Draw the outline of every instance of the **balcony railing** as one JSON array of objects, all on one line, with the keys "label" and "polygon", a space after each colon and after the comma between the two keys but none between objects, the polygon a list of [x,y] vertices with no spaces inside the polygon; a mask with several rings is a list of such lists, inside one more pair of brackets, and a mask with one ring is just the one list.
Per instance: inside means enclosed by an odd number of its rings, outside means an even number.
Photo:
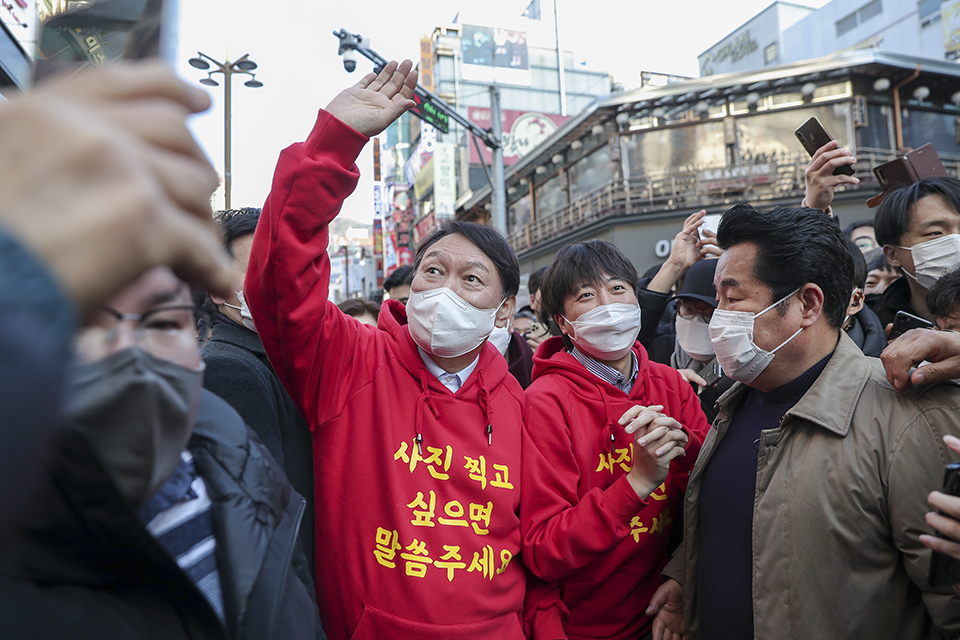
[{"label": "balcony railing", "polygon": [[[516,252],[520,253],[563,236],[576,229],[602,219],[630,215],[637,215],[681,209],[690,210],[720,206],[742,201],[758,204],[774,200],[792,199],[799,203],[805,193],[804,172],[809,158],[799,156],[791,159],[737,167],[692,170],[654,176],[615,180],[583,195],[561,208],[511,232],[508,239]],[[888,150],[861,148],[855,152],[857,159],[855,167],[861,185],[846,189],[877,188],[877,183],[872,172],[874,167],[892,160],[897,154]],[[731,169],[740,169],[747,177],[738,184],[736,180],[710,180],[703,177],[711,172],[722,172]],[[960,157],[940,156],[948,174],[960,178]],[[742,184],[758,176],[750,170],[763,165],[762,177],[753,184]]]}]

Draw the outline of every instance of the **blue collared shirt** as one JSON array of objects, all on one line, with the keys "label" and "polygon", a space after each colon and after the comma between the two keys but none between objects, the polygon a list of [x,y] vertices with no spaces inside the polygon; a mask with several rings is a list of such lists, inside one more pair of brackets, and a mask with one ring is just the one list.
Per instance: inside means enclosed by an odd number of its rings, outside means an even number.
[{"label": "blue collared shirt", "polygon": [[635,353],[631,352],[632,361],[631,366],[631,373],[629,377],[624,376],[620,371],[588,356],[579,351],[575,347],[569,351],[586,369],[604,381],[616,387],[625,393],[629,394],[630,390],[635,382],[639,372],[638,360]]}]

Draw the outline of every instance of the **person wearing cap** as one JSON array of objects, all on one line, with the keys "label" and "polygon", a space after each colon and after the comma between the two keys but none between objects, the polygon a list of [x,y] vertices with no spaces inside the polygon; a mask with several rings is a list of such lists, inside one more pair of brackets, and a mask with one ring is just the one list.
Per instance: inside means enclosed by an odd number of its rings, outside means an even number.
[{"label": "person wearing cap", "polygon": [[666,363],[678,370],[685,379],[696,387],[702,409],[708,421],[712,423],[717,414],[716,402],[723,393],[732,386],[734,381],[723,375],[718,379],[711,381],[713,366],[719,370],[709,332],[710,321],[717,306],[716,293],[713,282],[718,259],[697,261],[689,270],[678,293],[674,298],[677,307],[676,334],[657,338],[665,344],[656,345],[662,357],[668,342],[670,350],[666,357]]},{"label": "person wearing cap", "polygon": [[599,638],[614,640],[642,637],[665,622],[644,612],[661,583],[660,572],[668,560],[667,545],[688,475],[709,427],[692,388],[673,368],[650,361],[638,338],[642,313],[636,297],[637,273],[630,261],[613,245],[600,239],[563,246],[543,280],[540,289],[541,315],[555,321],[563,334],[543,341],[534,357],[533,383],[527,390],[521,473],[520,521],[524,564],[539,581],[529,580],[525,618],[534,638]]}]

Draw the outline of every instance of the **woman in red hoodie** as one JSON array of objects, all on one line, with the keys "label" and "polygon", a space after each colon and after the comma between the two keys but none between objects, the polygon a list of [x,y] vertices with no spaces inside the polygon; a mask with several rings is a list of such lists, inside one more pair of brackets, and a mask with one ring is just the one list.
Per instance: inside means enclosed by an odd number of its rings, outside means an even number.
[{"label": "woman in red hoodie", "polygon": [[563,334],[542,343],[535,356],[533,382],[526,392],[525,436],[522,463],[521,525],[524,563],[543,583],[529,582],[526,617],[536,640],[599,638],[615,640],[640,637],[649,632],[654,619],[644,613],[661,582],[660,573],[668,559],[666,547],[678,502],[708,426],[692,387],[673,369],[648,360],[646,352],[636,339],[641,323],[635,290],[637,275],[633,266],[613,244],[595,240],[562,247],[541,285],[541,314],[556,321]]}]

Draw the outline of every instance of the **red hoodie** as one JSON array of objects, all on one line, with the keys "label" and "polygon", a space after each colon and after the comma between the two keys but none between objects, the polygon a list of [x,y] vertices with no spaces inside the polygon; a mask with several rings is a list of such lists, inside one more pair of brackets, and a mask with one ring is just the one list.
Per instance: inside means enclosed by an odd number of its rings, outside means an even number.
[{"label": "red hoodie", "polygon": [[[407,329],[405,307],[392,299],[383,306],[377,328],[358,323],[327,300],[331,266],[327,255],[328,226],[358,181],[355,159],[367,139],[322,110],[308,139],[283,151],[256,231],[244,289],[260,338],[279,377],[299,406],[312,430],[315,467],[317,596],[324,628],[331,640],[360,639],[522,638],[521,613],[525,582],[520,558],[519,503],[522,391],[493,345],[482,350],[477,368],[454,395],[427,370]],[[414,439],[419,431],[423,436],[421,457]],[[493,425],[492,444],[488,444],[487,424]]]},{"label": "red hoodie", "polygon": [[[674,369],[650,361],[639,342],[634,347],[640,370],[629,395],[591,373],[565,350],[561,337],[554,337],[539,346],[534,359],[533,383],[526,391],[526,437],[523,450],[521,521],[524,560],[532,573],[547,583],[539,586],[532,580],[526,615],[534,628],[534,638],[623,639],[639,637],[648,631],[652,620],[643,613],[661,582],[661,571],[667,561],[666,544],[677,512],[678,502],[709,426],[691,387]],[[685,455],[673,462],[666,480],[647,500],[640,500],[626,478],[632,466],[632,438],[617,421],[632,405],[664,405],[663,412],[679,421],[691,435]],[[611,452],[611,434],[615,439]]]}]

